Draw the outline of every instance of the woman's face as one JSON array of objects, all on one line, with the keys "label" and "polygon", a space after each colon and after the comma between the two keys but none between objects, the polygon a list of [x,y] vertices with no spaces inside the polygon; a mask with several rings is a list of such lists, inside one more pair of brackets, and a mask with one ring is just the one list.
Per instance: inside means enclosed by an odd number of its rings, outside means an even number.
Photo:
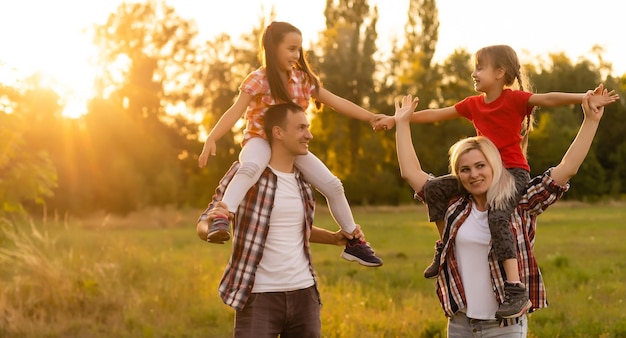
[{"label": "woman's face", "polygon": [[461,183],[466,190],[475,197],[486,196],[486,194],[493,181],[493,172],[492,168],[482,152],[476,149],[472,149],[459,157],[458,164],[458,177]]}]

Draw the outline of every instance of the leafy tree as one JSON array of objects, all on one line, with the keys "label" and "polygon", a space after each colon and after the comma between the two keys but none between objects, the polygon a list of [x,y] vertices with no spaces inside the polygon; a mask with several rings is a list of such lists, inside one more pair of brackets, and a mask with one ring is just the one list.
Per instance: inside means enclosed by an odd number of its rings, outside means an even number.
[{"label": "leafy tree", "polygon": [[[528,154],[532,174],[539,174],[548,167],[556,165],[576,134],[582,119],[582,109],[578,104],[569,106],[552,108],[540,107],[537,112],[538,128],[530,134]],[[567,198],[580,199],[584,196],[598,196],[606,194],[611,190],[619,189],[618,177],[611,179],[606,170],[612,166],[610,156],[624,141],[617,134],[620,128],[612,123],[616,117],[614,111],[620,108],[620,104],[612,104],[607,107],[597,135],[594,141],[594,145],[605,145],[599,147],[595,146],[587,156],[585,161],[578,174],[572,181],[572,190],[567,194]],[[573,63],[564,53],[549,54],[550,63],[527,69],[536,91],[542,93],[553,91],[583,93],[601,83],[601,69],[588,60],[581,60],[577,63]],[[605,177],[609,178],[611,182],[607,182]]]},{"label": "leafy tree", "polygon": [[[334,1],[328,0],[325,11],[326,21],[326,28],[322,34],[318,63],[320,76],[324,86],[334,93],[358,105],[368,108],[367,103],[374,92],[373,75],[375,68],[373,57],[375,50],[377,11],[371,13],[367,1]],[[325,151],[316,153],[340,177],[346,176],[355,169],[357,158],[362,153],[360,144],[363,128],[370,129],[366,123],[346,117],[333,111],[328,106],[316,115],[314,131],[316,137],[315,146]]]},{"label": "leafy tree", "polygon": [[[25,137],[33,123],[24,113],[26,103],[25,99],[28,95],[21,92],[16,88],[10,88],[0,84],[0,202],[0,216],[8,216],[15,217],[23,214],[27,205],[38,204],[43,204],[45,197],[51,196],[57,183],[57,175],[46,149],[30,147]],[[33,103],[40,101],[29,101]]]},{"label": "leafy tree", "polygon": [[597,146],[596,150],[598,158],[603,168],[605,168],[608,174],[608,181],[611,182],[610,192],[613,197],[626,196],[626,137],[626,125],[624,122],[624,116],[626,116],[626,73],[619,78],[609,76],[605,81],[606,88],[616,91],[620,96],[620,101],[605,107],[605,112],[601,123],[599,127],[598,135],[596,140]]},{"label": "leafy tree", "polygon": [[[148,1],[144,3],[123,3],[109,17],[106,23],[94,28],[94,40],[101,50],[99,62],[103,76],[98,79],[99,98],[92,103],[91,110],[86,119],[91,134],[105,134],[93,144],[99,155],[97,159],[100,168],[110,169],[101,172],[103,176],[98,188],[99,196],[105,200],[100,202],[103,207],[118,212],[125,212],[147,205],[181,204],[190,197],[185,192],[189,178],[185,173],[189,173],[192,165],[197,168],[190,153],[191,149],[197,148],[198,126],[175,110],[179,107],[183,107],[193,98],[188,90],[190,79],[194,76],[188,69],[194,69],[198,61],[194,44],[197,33],[194,24],[179,17],[172,8],[161,1]],[[111,135],[118,136],[112,141]]]},{"label": "leafy tree", "polygon": [[404,29],[405,33],[404,45],[391,57],[395,60],[398,83],[397,90],[401,93],[411,93],[420,97],[420,107],[427,108],[437,103],[437,85],[441,80],[441,75],[432,61],[435,53],[435,48],[438,41],[438,30],[439,26],[438,11],[435,0],[410,0],[407,21]]},{"label": "leafy tree", "polygon": [[[435,52],[435,47],[438,41],[438,31],[439,25],[436,1],[432,0],[410,0],[406,27],[404,44],[391,56],[397,80],[396,90],[399,95],[411,94],[420,98],[420,102],[417,109],[435,108],[452,105],[467,96],[475,94],[473,87],[469,81],[471,72],[470,57],[464,50],[456,51],[441,64],[436,64],[432,62]],[[411,127],[416,150],[427,165],[429,171],[437,175],[447,173],[447,150],[455,141],[462,137],[475,134],[470,124],[461,119],[426,125],[416,124]]]},{"label": "leafy tree", "polygon": [[[260,66],[260,62],[258,58],[258,39],[262,30],[274,18],[272,13],[269,19],[261,18],[260,22],[251,32],[240,37],[241,42],[237,45],[229,35],[222,34],[213,39],[208,41],[198,49],[198,57],[200,61],[195,65],[193,81],[194,86],[191,90],[194,94],[190,103],[191,109],[202,117],[202,125],[206,127],[206,132],[213,128],[219,119],[233,103],[237,96],[239,91],[238,87],[249,73]],[[217,142],[218,150],[215,157],[210,158],[206,168],[201,171],[201,175],[194,176],[190,182],[189,188],[194,199],[199,202],[193,204],[205,206],[210,199],[220,179],[237,157],[241,149],[240,142],[243,137],[243,118],[240,124]],[[201,142],[193,150],[192,158],[194,162],[193,170],[197,172],[197,160],[202,148],[205,136],[197,137]]]}]

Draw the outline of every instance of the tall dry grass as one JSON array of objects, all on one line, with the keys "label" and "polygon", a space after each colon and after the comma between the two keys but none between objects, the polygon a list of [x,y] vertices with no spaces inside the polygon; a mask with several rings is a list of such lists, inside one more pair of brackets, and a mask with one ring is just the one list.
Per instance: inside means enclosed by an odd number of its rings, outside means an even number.
[{"label": "tall dry grass", "polygon": [[[211,245],[198,240],[195,234],[195,219],[199,211],[164,209],[146,211],[123,218],[101,215],[79,220],[46,220],[15,224],[5,221],[0,222],[0,337],[232,337],[233,311],[221,302],[217,293],[217,286],[230,253],[230,245]],[[315,244],[312,249],[323,303],[322,311],[323,337],[444,337],[446,322],[435,294],[434,281],[422,278],[421,272],[431,259],[437,230],[426,221],[425,210],[419,206],[395,208],[354,208],[355,218],[361,223],[372,246],[385,261],[382,268],[366,268],[339,259],[341,247]],[[626,336],[626,314],[623,310],[626,296],[626,266],[623,261],[626,209],[624,205],[586,205],[562,203],[548,210],[540,219],[535,250],[546,281],[550,307],[530,315],[530,337],[591,337],[614,338]],[[326,209],[318,208],[316,225],[330,229],[337,229]]]}]

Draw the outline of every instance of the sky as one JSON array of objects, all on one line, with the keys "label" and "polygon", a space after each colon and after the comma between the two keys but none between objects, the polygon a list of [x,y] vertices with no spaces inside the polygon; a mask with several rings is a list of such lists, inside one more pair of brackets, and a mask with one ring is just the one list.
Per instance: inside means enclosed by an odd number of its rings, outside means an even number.
[{"label": "sky", "polygon": [[[548,53],[564,52],[575,62],[580,56],[595,61],[596,57],[590,52],[595,43],[604,48],[603,60],[613,63],[614,75],[626,74],[626,45],[621,22],[626,19],[626,15],[621,9],[621,0],[527,0],[523,1],[481,0],[466,1],[452,0],[437,0],[440,21],[439,40],[436,48],[435,61],[441,61],[458,48],[464,48],[471,53],[481,47],[494,44],[509,44],[517,51],[522,63],[548,59]],[[90,80],[95,74],[87,59],[96,52],[84,30],[91,25],[104,23],[107,17],[124,0],[22,0],[18,1],[0,0],[0,81],[11,77],[12,73],[31,73],[37,70],[49,75],[65,92],[68,100],[89,97],[91,93]],[[295,1],[291,0],[166,0],[182,18],[196,21],[201,38],[208,39],[219,33],[225,32],[235,37],[248,32],[259,22],[259,17],[275,8],[276,20],[290,22],[302,30],[305,42],[316,40],[325,23],[323,14],[326,0]],[[408,0],[370,0],[370,5],[379,7],[379,20],[377,28],[381,53],[389,52],[388,41],[401,36],[403,27],[407,20]],[[597,84],[589,84],[590,89]]]}]

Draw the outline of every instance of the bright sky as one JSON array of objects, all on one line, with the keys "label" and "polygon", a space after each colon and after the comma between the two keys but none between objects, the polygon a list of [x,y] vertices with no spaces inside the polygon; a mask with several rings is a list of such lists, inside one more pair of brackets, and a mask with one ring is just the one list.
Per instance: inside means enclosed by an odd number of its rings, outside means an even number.
[{"label": "bright sky", "polygon": [[[516,50],[523,62],[547,58],[548,53],[565,52],[573,61],[582,56],[595,61],[590,51],[595,43],[605,48],[604,60],[613,63],[614,75],[626,74],[626,46],[621,22],[626,19],[620,0],[527,0],[519,3],[499,0],[437,0],[440,25],[436,62],[448,56],[457,48],[466,48],[470,53],[483,46],[495,44],[509,44]],[[55,80],[72,102],[91,95],[90,83],[94,75],[87,58],[94,52],[89,39],[81,30],[94,23],[102,24],[123,0],[100,0],[96,1],[74,0],[23,0],[15,1],[1,0],[0,8],[0,81],[11,76],[11,72],[26,73],[41,70]],[[268,14],[271,7],[275,7],[277,20],[290,22],[303,30],[305,41],[316,40],[325,23],[323,13],[326,0],[295,1],[291,0],[230,0],[224,1],[166,0],[183,18],[196,20],[202,38],[208,39],[218,33],[225,32],[234,37],[250,31],[263,13]],[[378,31],[381,49],[388,49],[384,42],[402,34],[402,29],[407,19],[408,0],[370,0],[370,5],[379,5]]]}]

